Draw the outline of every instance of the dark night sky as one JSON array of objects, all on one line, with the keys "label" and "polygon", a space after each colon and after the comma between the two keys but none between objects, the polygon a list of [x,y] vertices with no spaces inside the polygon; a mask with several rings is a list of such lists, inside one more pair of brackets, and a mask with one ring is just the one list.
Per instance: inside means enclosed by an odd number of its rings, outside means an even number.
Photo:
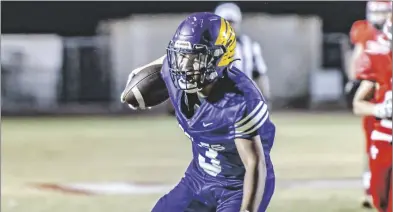
[{"label": "dark night sky", "polygon": [[[108,2],[94,2],[90,1],[86,2],[40,2],[2,1],[2,8],[1,15],[2,25],[1,27],[2,33],[57,33],[65,36],[86,35],[91,35],[95,33],[95,29],[98,22],[103,19],[129,16],[134,13],[172,13],[189,12],[212,11],[218,2],[202,1],[204,2],[154,2],[150,1],[140,2],[118,2],[114,1]],[[341,1],[329,2],[238,2],[244,12],[267,12],[273,14],[278,14],[282,13],[315,14],[320,16],[324,21],[324,32],[348,32],[351,25],[355,20],[364,18],[365,6],[366,2],[343,2]]]}]

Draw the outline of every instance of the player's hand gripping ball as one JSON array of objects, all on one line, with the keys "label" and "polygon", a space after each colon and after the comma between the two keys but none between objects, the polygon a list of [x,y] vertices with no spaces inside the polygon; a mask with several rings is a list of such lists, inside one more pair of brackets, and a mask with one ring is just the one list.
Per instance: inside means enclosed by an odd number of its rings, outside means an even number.
[{"label": "player's hand gripping ball", "polygon": [[138,109],[149,109],[150,107],[158,105],[168,99],[169,95],[164,81],[161,76],[161,69],[162,65],[153,65],[145,68],[136,72],[133,71],[129,76],[127,84],[125,89],[121,95],[121,102],[127,103],[130,108],[135,110]]}]

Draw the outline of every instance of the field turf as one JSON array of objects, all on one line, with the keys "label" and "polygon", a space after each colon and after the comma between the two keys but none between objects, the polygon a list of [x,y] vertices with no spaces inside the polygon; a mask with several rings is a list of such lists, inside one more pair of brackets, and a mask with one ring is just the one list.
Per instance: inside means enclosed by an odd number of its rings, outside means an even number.
[{"label": "field turf", "polygon": [[[124,194],[91,195],[64,193],[55,190],[39,189],[35,186],[40,183],[81,183],[136,182],[142,185],[162,184],[167,185],[175,184],[181,177],[191,158],[190,143],[179,128],[173,118],[165,116],[153,117],[128,116],[124,117],[62,117],[40,118],[3,118],[1,135],[2,139],[2,187],[1,212],[143,212],[149,211],[154,203],[164,193]],[[360,119],[344,113],[317,113],[274,113],[272,118],[278,129],[272,155],[277,177],[277,189],[267,212],[364,212],[360,207],[360,201],[363,193],[360,184],[360,180],[364,159],[364,144],[361,129]]]}]

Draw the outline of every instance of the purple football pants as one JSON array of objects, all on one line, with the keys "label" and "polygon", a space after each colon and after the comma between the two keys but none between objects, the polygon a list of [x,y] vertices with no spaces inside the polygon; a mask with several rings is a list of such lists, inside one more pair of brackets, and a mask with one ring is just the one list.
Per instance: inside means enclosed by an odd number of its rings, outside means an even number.
[{"label": "purple football pants", "polygon": [[[199,170],[198,169],[195,164],[191,163],[181,181],[167,194],[160,198],[151,212],[239,212],[241,206],[243,191],[243,180],[233,179],[226,179],[224,180],[213,177]],[[263,196],[259,206],[258,212],[265,212],[272,196],[274,192],[275,182],[274,172],[272,168],[267,170],[267,178],[265,182],[265,187]]]}]

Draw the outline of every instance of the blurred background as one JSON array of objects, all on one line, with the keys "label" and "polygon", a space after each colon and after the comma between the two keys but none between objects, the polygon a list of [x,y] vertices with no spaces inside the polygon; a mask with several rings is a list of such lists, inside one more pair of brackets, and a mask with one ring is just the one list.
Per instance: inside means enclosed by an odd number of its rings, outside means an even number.
[{"label": "blurred background", "polygon": [[[68,211],[149,211],[157,199],[182,177],[191,157],[190,144],[177,127],[176,120],[167,113],[167,105],[163,104],[149,111],[132,111],[119,101],[129,73],[134,69],[165,54],[165,48],[180,22],[191,12],[212,11],[220,2],[211,1],[200,2],[33,2],[2,1],[1,70],[2,156],[2,211],[34,212],[43,211],[59,212]],[[352,48],[347,35],[353,22],[365,18],[366,2],[337,2],[237,2],[243,12],[242,31],[260,43],[270,79],[272,111],[272,118],[277,126],[277,139],[272,154],[278,177],[277,192],[268,211],[279,212],[300,212],[361,211],[361,200],[363,196],[361,178],[364,161],[364,151],[360,119],[353,116],[347,106],[343,88],[347,81],[346,73]]]}]

